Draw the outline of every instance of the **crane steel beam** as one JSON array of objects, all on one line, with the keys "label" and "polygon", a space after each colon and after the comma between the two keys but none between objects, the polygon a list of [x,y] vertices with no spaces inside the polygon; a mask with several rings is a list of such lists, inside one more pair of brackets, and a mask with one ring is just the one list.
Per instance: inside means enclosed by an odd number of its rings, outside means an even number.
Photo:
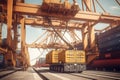
[{"label": "crane steel beam", "polygon": [[59,49],[59,48],[63,49],[67,49],[70,48],[66,45],[62,44],[53,43],[51,44],[42,44],[44,45],[38,44],[26,44],[27,47],[34,48],[40,48],[47,49],[45,48],[54,49]]},{"label": "crane steel beam", "polygon": [[[61,15],[59,13],[59,17],[58,14],[55,14],[51,13],[51,14],[43,12],[42,10],[41,12],[41,6],[39,5],[28,4],[22,3],[16,3],[16,5],[14,5],[13,10],[14,13],[19,13],[29,15],[43,16],[54,17],[61,19],[68,19],[69,21],[69,19],[73,20],[77,20],[90,21],[98,21],[102,23],[110,23],[115,22],[120,23],[120,17],[119,16],[115,16],[108,14],[103,14],[92,12],[87,11],[89,12],[86,11],[79,11],[75,16],[71,16]],[[5,8],[7,6],[4,5],[4,9],[8,10]]]},{"label": "crane steel beam", "polygon": [[5,49],[0,47],[0,51],[2,54],[7,53],[7,49]]},{"label": "crane steel beam", "polygon": [[12,26],[12,21],[13,13],[12,15],[13,11],[13,0],[12,1],[8,0],[7,7],[8,11],[7,12],[7,18],[8,16],[7,21],[7,40],[8,46],[11,46],[12,42],[12,32],[11,34]]},{"label": "crane steel beam", "polygon": [[90,49],[95,50],[92,48],[95,48],[95,36],[94,27],[90,25],[93,23],[89,23],[88,28],[89,39]]},{"label": "crane steel beam", "polygon": [[[66,24],[61,24],[61,21],[52,21],[52,26],[55,28],[62,29],[66,29],[66,28],[67,27],[67,29],[80,29],[82,28],[83,23],[76,22],[72,22],[68,23],[67,26],[66,25]],[[48,23],[45,22],[47,21],[37,19],[29,18],[30,19],[26,18],[25,20],[25,24],[28,25],[39,25],[41,27],[50,28],[50,27]]]},{"label": "crane steel beam", "polygon": [[119,16],[115,16],[107,14],[108,15],[104,14],[103,14],[92,12],[79,11],[75,16],[71,16],[59,15],[58,17],[58,14],[52,14],[46,13],[42,11],[41,10],[41,6],[39,5],[33,5],[22,3],[16,3],[16,6],[15,4],[13,10],[15,13],[19,13],[29,15],[34,15],[43,16],[54,17],[62,19],[69,19],[76,20],[91,21],[98,21],[104,23],[109,23],[118,21],[120,24],[120,17]]},{"label": "crane steel beam", "polygon": [[83,48],[86,52],[87,49],[88,43],[88,29],[87,31],[88,26],[84,26],[82,29],[82,38]]}]

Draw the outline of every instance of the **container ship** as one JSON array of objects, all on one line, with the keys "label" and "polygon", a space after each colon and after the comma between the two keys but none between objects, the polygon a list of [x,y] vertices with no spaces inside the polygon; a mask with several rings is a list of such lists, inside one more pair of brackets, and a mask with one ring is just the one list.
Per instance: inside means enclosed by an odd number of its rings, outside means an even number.
[{"label": "container ship", "polygon": [[93,68],[94,69],[98,69],[102,70],[100,69],[109,70],[120,70],[120,24],[119,26],[113,27],[113,28],[106,31],[102,33],[98,34],[97,34],[96,38],[96,42],[98,46],[99,52],[99,57],[95,58],[97,59],[93,61],[91,65],[87,65]]}]

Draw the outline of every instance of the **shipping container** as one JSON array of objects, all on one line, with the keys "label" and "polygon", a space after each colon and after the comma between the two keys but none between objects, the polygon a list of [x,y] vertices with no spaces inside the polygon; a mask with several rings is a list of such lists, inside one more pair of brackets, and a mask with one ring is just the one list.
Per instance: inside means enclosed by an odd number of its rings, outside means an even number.
[{"label": "shipping container", "polygon": [[81,72],[85,70],[86,70],[86,63],[85,59],[86,61],[85,52],[82,50],[54,50],[50,52],[46,55],[46,62],[50,64],[50,70],[60,72]]},{"label": "shipping container", "polygon": [[47,54],[46,57],[46,62],[47,64],[58,63],[58,54],[62,51],[60,50],[53,50]]},{"label": "shipping container", "polygon": [[66,51],[62,51],[62,52],[58,54],[58,58],[59,62],[66,63],[85,63],[85,52],[84,51],[74,50],[64,50]]},{"label": "shipping container", "polygon": [[116,26],[118,27],[115,27],[105,32],[100,34],[97,36],[97,40],[98,42],[97,41],[99,52],[102,53],[106,53],[115,51],[119,51],[120,49],[120,26]]},{"label": "shipping container", "polygon": [[119,25],[115,27],[114,27],[111,29],[98,35],[97,34],[96,41],[98,42],[96,42],[98,45],[99,53],[100,53],[98,58],[95,59],[97,60],[92,61],[94,62],[89,65],[88,66],[92,68],[100,69],[109,70],[107,69],[111,70],[115,70],[120,71],[120,25]]},{"label": "shipping container", "polygon": [[114,39],[103,44],[99,44],[98,46],[100,53],[110,52],[115,51],[119,51],[120,49],[120,38],[115,38],[117,39]]}]

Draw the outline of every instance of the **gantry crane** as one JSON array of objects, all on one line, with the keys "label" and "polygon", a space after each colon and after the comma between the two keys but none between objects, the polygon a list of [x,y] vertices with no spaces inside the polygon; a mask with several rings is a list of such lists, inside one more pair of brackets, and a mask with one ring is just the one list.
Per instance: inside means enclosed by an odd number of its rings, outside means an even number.
[{"label": "gantry crane", "polygon": [[[0,16],[2,16],[0,20],[0,23],[6,23],[7,25],[7,44],[6,49],[1,48],[0,50],[3,51],[1,50],[5,51],[5,61],[7,65],[9,60],[14,68],[16,65],[16,58],[17,40],[18,40],[17,33],[17,25],[20,24],[21,24],[21,59],[24,66],[29,66],[30,64],[28,52],[28,47],[26,44],[26,26],[24,25],[38,25],[41,27],[45,28],[49,28],[53,27],[55,29],[66,29],[66,23],[64,22],[70,22],[68,23],[67,24],[67,29],[80,29],[82,33],[82,38],[83,48],[86,52],[86,54],[89,53],[96,54],[97,52],[95,41],[95,38],[94,31],[95,33],[94,26],[95,25],[99,23],[105,23],[109,24],[110,27],[114,25],[119,25],[120,23],[120,16],[115,16],[107,13],[104,9],[100,4],[98,0],[81,0],[81,3],[82,7],[78,7],[76,0],[73,0],[73,4],[70,4],[68,0],[65,0],[63,3],[58,0],[54,0],[59,2],[47,3],[44,3],[44,1],[50,1],[48,0],[43,0],[43,4],[42,5],[38,5],[28,4],[24,3],[24,0],[0,0]],[[97,3],[101,8],[104,11],[101,13],[97,13],[96,6]],[[87,61],[91,61],[96,55],[89,55],[87,59],[91,59]],[[88,49],[88,37],[89,39],[89,43],[90,47]],[[13,32],[12,34],[12,29],[14,33],[14,37],[12,39]],[[32,18],[28,17],[30,16],[34,16]],[[48,22],[50,19],[50,23]],[[64,8],[63,6],[64,3]],[[96,1],[96,5],[95,3]],[[46,6],[47,4],[47,8]]]}]

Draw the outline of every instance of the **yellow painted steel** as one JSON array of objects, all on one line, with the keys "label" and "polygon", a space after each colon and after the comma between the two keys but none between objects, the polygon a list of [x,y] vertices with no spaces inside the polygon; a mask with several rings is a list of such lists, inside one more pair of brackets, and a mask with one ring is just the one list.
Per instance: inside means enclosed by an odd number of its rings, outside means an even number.
[{"label": "yellow painted steel", "polygon": [[43,0],[43,3],[60,3],[60,0]]},{"label": "yellow painted steel", "polygon": [[84,51],[76,50],[64,50],[66,51],[61,51],[63,52],[59,53],[58,58],[59,62],[64,63],[85,63],[86,62],[85,59],[85,52]]},{"label": "yellow painted steel", "polygon": [[85,58],[85,52],[84,51],[76,50],[54,50],[50,52],[46,55],[46,63],[50,64],[55,63],[83,63],[83,65],[86,61],[85,60],[86,56]]},{"label": "yellow painted steel", "polygon": [[46,57],[46,63],[50,64],[53,63],[58,63],[58,54],[63,50],[53,50],[47,54]]},{"label": "yellow painted steel", "polygon": [[69,1],[65,1],[64,4],[64,8],[67,9],[71,9],[71,5]]}]

